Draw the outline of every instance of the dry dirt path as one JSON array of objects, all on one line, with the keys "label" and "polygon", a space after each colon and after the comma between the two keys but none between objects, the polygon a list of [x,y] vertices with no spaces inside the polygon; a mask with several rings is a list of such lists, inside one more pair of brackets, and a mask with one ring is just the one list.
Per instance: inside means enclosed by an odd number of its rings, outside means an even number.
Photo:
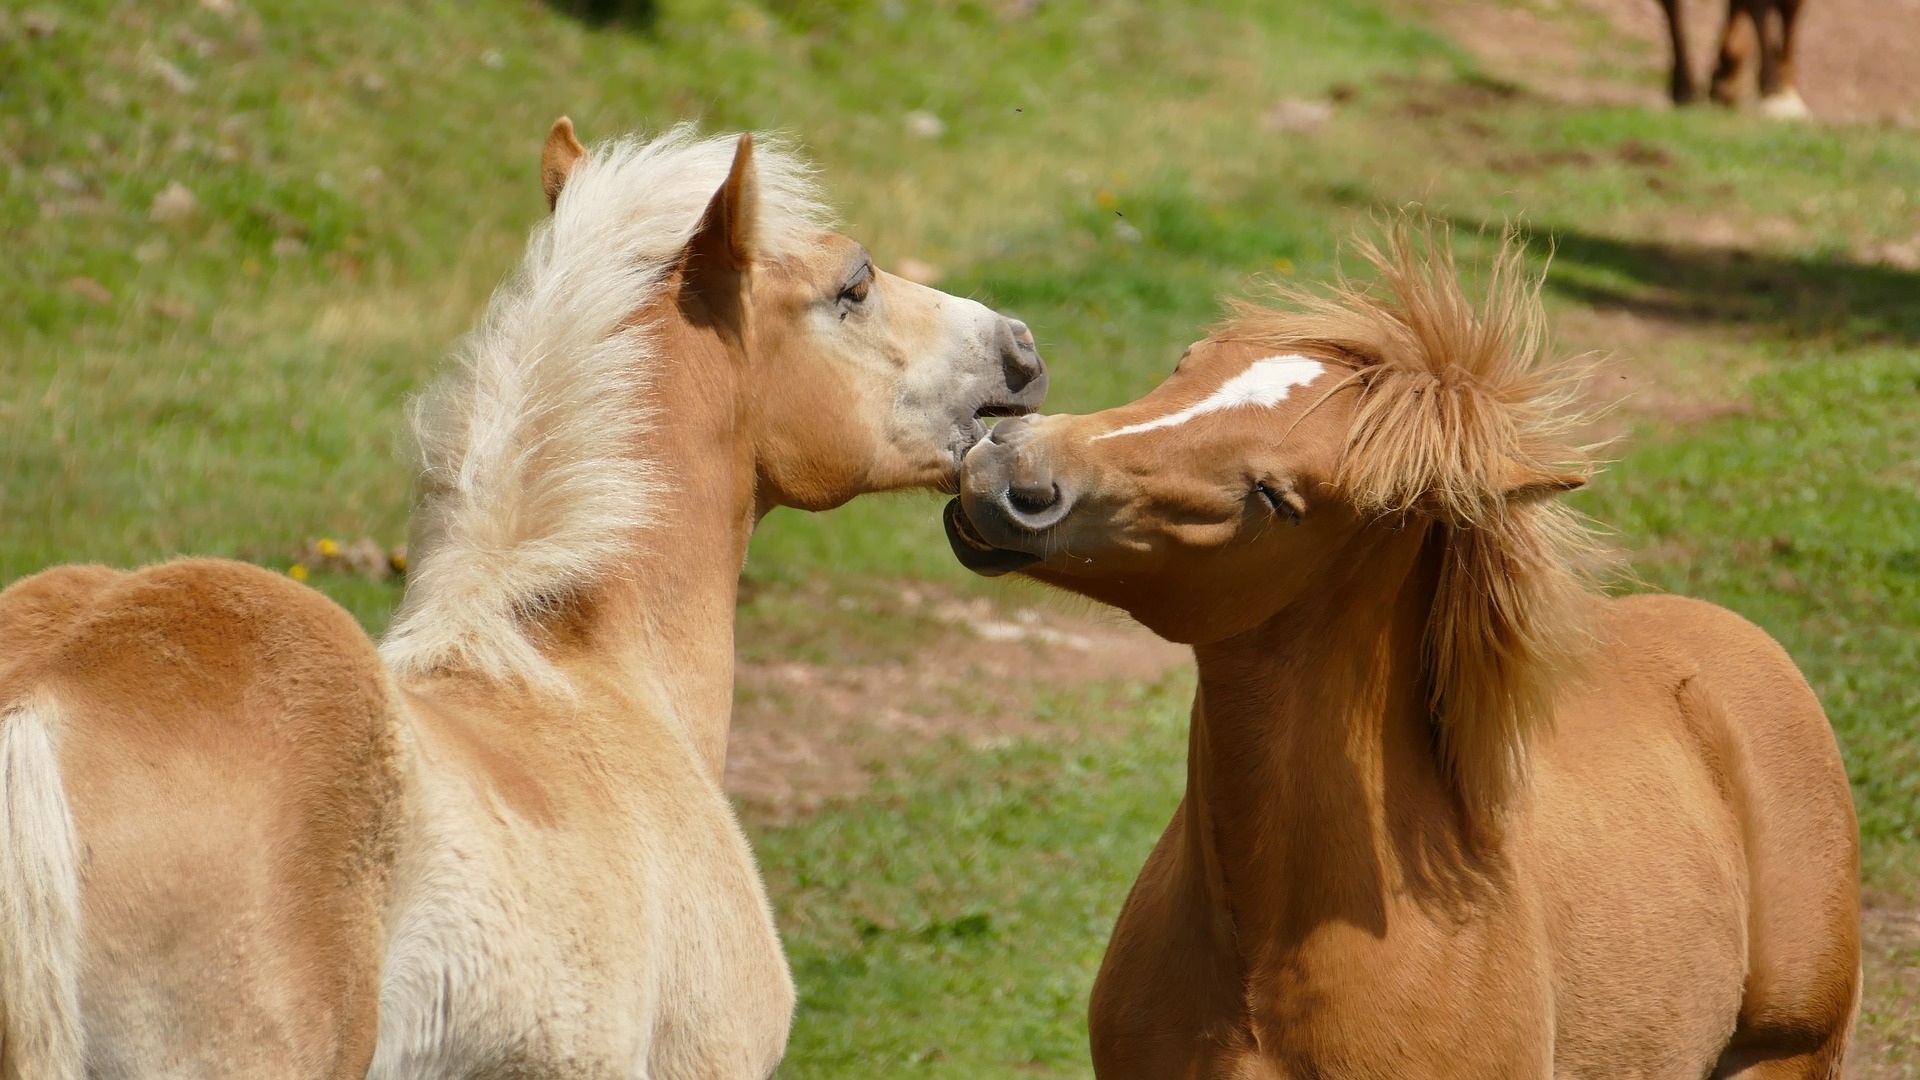
[{"label": "dry dirt path", "polygon": [[862,594],[818,598],[843,609],[820,633],[832,634],[852,620],[883,619],[901,627],[906,646],[873,654],[855,644],[822,663],[790,659],[774,649],[770,658],[741,657],[736,673],[736,704],[726,774],[727,788],[762,819],[780,820],[808,812],[833,799],[858,796],[890,761],[950,738],[981,749],[1015,738],[1073,738],[1100,731],[1097,718],[1083,724],[1052,723],[1035,715],[1042,698],[1116,680],[1156,680],[1190,659],[1188,649],[1165,642],[1122,616],[1090,610],[1071,614],[1043,604],[1002,603],[963,597],[930,585],[908,585],[888,595]]},{"label": "dry dirt path", "polygon": [[[1531,0],[1457,3],[1417,0],[1415,7],[1436,26],[1473,51],[1493,73],[1569,102],[1663,105],[1668,60],[1664,17],[1656,0]],[[1799,26],[1798,60],[1801,92],[1816,121],[1879,122],[1920,127],[1920,0],[1806,0]],[[1684,0],[1695,74],[1703,79],[1709,71],[1726,7],[1724,0]]]}]

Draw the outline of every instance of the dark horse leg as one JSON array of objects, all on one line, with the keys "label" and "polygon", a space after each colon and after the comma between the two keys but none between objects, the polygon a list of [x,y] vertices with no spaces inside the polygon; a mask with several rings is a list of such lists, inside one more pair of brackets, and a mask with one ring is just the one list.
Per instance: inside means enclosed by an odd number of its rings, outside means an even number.
[{"label": "dark horse leg", "polygon": [[1662,0],[1669,30],[1673,62],[1670,83],[1670,95],[1676,105],[1689,104],[1697,100],[1698,90],[1691,70],[1680,0]]},{"label": "dark horse leg", "polygon": [[1725,105],[1736,105],[1739,98],[1738,81],[1744,72],[1752,52],[1757,47],[1765,57],[1765,40],[1769,0],[1730,0],[1717,62],[1711,77],[1710,96],[1715,102]]}]

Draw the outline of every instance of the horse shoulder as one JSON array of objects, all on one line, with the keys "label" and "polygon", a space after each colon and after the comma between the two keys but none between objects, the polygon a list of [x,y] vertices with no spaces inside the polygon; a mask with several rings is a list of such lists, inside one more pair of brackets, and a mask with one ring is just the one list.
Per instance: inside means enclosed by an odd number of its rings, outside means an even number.
[{"label": "horse shoulder", "polygon": [[453,674],[410,680],[405,687],[412,796],[386,971],[381,1042],[373,1076],[409,1076],[450,1060],[471,1071],[507,1067],[485,1048],[516,1044],[526,1067],[572,1062],[623,1074],[636,1047],[654,1071],[672,1073],[669,1063],[735,1061],[740,1075],[769,1072],[782,1053],[793,1003],[792,985],[750,850],[729,805],[687,742],[650,711],[585,686],[572,698],[505,686],[484,677]]}]

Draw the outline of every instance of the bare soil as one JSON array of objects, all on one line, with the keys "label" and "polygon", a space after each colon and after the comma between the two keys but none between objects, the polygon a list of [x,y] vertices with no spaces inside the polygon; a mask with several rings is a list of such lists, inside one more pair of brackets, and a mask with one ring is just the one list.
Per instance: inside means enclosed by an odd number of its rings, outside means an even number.
[{"label": "bare soil", "polygon": [[[886,597],[858,597],[855,604],[891,610],[866,614],[917,615],[917,631],[908,647],[874,659],[837,663],[742,660],[736,672],[736,702],[726,774],[727,788],[762,818],[780,820],[807,813],[832,800],[858,796],[889,761],[949,738],[982,749],[1016,738],[1074,738],[1100,729],[1100,722],[1061,724],[1036,715],[1036,703],[1046,696],[1118,680],[1156,680],[1190,659],[1189,653],[1114,613],[1061,611],[1045,605],[998,604],[982,598],[966,598],[926,585],[912,585]],[[861,618],[857,605],[846,617]]]},{"label": "bare soil", "polygon": [[[1483,2],[1451,3],[1421,0],[1420,10],[1441,29],[1476,53],[1492,72],[1551,97],[1572,102],[1663,105],[1669,61],[1665,18],[1655,0],[1520,0],[1516,3]],[[1878,122],[1920,127],[1920,0],[1806,0],[1799,22],[1796,54],[1801,94],[1817,121]],[[1685,5],[1692,69],[1703,87],[1712,67],[1727,6],[1717,0],[1691,0]]]}]

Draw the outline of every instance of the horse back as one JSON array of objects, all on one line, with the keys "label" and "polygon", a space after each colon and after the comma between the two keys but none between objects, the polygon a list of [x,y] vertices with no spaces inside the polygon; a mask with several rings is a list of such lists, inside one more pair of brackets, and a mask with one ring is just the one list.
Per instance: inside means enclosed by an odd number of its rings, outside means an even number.
[{"label": "horse back", "polygon": [[390,686],[372,644],[349,615],[315,591],[255,566],[215,560],[180,560],[125,574],[97,567],[58,567],[0,592],[0,705],[31,696],[52,709],[61,771],[80,850],[81,994],[88,1020],[90,1061],[110,1075],[344,1076],[364,1073],[375,1038],[382,917],[398,809],[395,714]]}]

